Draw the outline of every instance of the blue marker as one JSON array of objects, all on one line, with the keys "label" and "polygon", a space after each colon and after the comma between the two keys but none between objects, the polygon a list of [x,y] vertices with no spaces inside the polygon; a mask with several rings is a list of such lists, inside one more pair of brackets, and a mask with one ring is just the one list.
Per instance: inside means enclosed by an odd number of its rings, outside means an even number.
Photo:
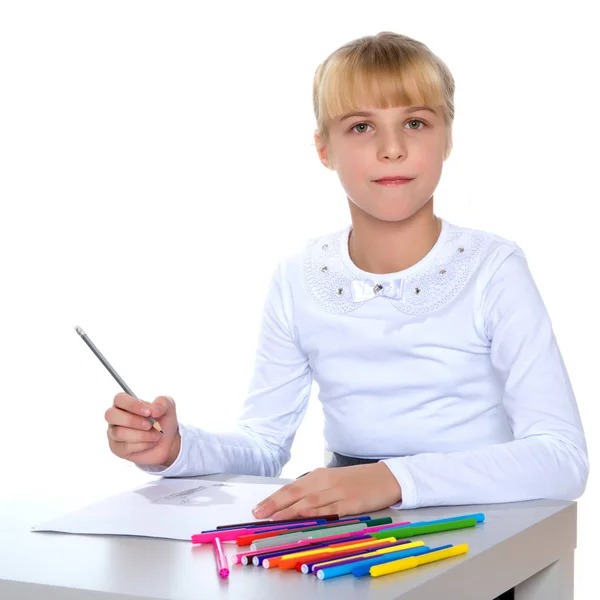
[{"label": "blue marker", "polygon": [[[360,577],[370,575],[370,568],[373,566],[390,562],[398,559],[391,556],[398,553],[391,553],[389,554],[355,563],[354,565],[349,565],[352,567],[351,572],[355,577]],[[452,544],[449,544],[433,548],[423,547],[428,549],[426,552],[422,552],[419,554],[424,554],[452,547]]]},{"label": "blue marker", "polygon": [[[377,559],[366,559],[351,563],[323,568],[321,568],[316,571],[316,575],[318,579],[323,580],[349,574],[353,572],[353,568],[366,562]],[[381,558],[385,559],[381,562],[386,562],[428,553],[431,549],[427,546],[420,547],[392,553],[388,553],[381,557]]]}]

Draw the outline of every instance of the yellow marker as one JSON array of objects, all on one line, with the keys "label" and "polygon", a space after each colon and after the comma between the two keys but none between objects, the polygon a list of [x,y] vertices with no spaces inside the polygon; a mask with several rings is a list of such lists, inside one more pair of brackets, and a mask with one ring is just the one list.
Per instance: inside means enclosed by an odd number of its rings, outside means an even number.
[{"label": "yellow marker", "polygon": [[[399,545],[391,546],[382,548],[354,556],[353,558],[358,558],[360,557],[369,558],[386,553],[397,552],[423,546],[425,545],[423,541],[417,541]],[[328,565],[332,566],[336,563],[347,560],[349,557],[342,557],[318,563],[313,566],[313,568]]]},{"label": "yellow marker", "polygon": [[405,558],[379,565],[372,566],[369,571],[369,574],[374,577],[395,573],[417,567],[421,565],[438,561],[444,559],[467,553],[469,548],[467,543],[418,556]]},{"label": "yellow marker", "polygon": [[307,550],[284,555],[279,557],[282,562],[292,558],[298,558],[309,557],[315,554],[320,554],[324,552],[335,552],[343,550],[354,549],[360,550],[360,549],[375,545],[379,542],[387,541],[390,542],[396,541],[396,538],[392,537],[388,538],[385,538],[381,540],[374,540],[356,541],[343,546],[329,547],[323,547],[308,551]]}]

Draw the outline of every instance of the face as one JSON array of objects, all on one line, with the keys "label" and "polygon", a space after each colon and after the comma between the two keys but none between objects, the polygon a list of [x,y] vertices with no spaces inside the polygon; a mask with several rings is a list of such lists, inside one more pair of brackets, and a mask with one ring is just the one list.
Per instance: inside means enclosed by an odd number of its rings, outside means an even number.
[{"label": "face", "polygon": [[[425,109],[411,109],[402,106],[387,109],[367,108],[361,109],[362,114],[342,115],[329,124],[329,139],[326,147],[319,135],[315,133],[315,141],[320,159],[326,167],[336,171],[349,200],[359,209],[378,219],[386,221],[399,221],[408,218],[418,211],[431,199],[441,177],[443,163],[448,156],[451,148],[451,136],[448,132],[440,108],[435,108],[435,113]],[[407,177],[411,180],[403,184],[385,185],[375,180],[387,177]]]}]

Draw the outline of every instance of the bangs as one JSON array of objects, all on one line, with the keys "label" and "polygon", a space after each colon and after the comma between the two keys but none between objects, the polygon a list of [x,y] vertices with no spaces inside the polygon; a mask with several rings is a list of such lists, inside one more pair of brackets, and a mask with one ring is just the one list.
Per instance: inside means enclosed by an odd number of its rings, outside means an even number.
[{"label": "bangs", "polygon": [[349,112],[368,107],[380,109],[412,105],[425,105],[434,108],[446,104],[439,76],[429,64],[412,64],[397,68],[385,65],[374,68],[365,64],[353,65],[348,62],[344,64],[332,65],[325,71],[319,97],[319,116],[324,124]]},{"label": "bangs", "polygon": [[329,122],[353,111],[368,108],[386,109],[400,106],[423,105],[436,109],[440,107],[446,125],[451,125],[454,118],[454,80],[445,63],[417,41],[396,34],[383,33],[373,37],[361,38],[342,47],[327,58],[316,71],[313,86],[313,106],[319,132],[326,137]]}]

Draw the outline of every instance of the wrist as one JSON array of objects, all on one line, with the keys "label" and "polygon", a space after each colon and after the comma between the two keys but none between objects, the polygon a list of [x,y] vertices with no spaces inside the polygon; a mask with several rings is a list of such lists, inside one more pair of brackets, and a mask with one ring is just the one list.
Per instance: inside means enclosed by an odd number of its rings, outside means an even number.
[{"label": "wrist", "polygon": [[181,436],[178,427],[176,433],[172,443],[166,460],[164,463],[164,467],[170,467],[175,461],[179,455],[181,448]]},{"label": "wrist", "polygon": [[387,482],[391,500],[391,504],[399,504],[402,500],[402,488],[398,480],[393,472],[385,462],[381,461],[376,464],[381,465],[382,476],[385,476]]}]

